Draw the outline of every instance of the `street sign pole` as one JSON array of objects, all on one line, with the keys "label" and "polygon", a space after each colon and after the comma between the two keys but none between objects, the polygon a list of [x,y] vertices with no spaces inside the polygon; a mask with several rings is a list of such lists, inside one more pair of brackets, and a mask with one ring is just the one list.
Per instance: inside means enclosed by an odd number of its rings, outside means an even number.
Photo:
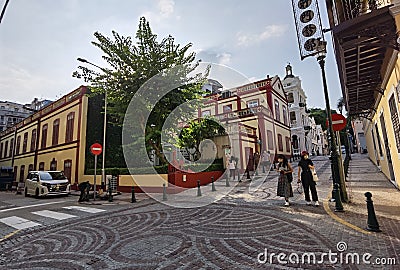
[{"label": "street sign pole", "polygon": [[95,155],[94,168],[94,202],[96,199],[96,178],[97,174],[96,176],[97,170],[97,156],[99,155]]},{"label": "street sign pole", "polygon": [[97,162],[97,156],[101,154],[102,152],[102,145],[95,143],[96,144],[92,144],[90,148],[91,153],[95,156],[94,171],[94,201],[96,198],[96,186]]}]

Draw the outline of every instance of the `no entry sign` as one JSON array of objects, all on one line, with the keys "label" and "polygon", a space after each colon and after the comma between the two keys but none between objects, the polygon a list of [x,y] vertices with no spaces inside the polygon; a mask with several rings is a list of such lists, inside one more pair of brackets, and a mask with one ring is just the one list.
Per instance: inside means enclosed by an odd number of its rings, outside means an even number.
[{"label": "no entry sign", "polygon": [[[339,114],[332,114],[332,126],[334,131],[339,131],[346,127],[347,122],[345,117],[343,115]],[[326,126],[329,127],[329,123],[327,119],[326,124]]]},{"label": "no entry sign", "polygon": [[90,150],[93,155],[100,155],[102,152],[102,145],[98,143],[95,143],[91,145]]}]

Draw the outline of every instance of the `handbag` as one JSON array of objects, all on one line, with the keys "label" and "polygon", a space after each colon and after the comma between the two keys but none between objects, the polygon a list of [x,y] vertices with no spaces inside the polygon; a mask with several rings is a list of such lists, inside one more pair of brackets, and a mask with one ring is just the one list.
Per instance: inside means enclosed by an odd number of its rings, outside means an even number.
[{"label": "handbag", "polygon": [[312,173],[313,181],[316,182],[320,181],[319,180],[318,176],[314,168],[312,171]]}]

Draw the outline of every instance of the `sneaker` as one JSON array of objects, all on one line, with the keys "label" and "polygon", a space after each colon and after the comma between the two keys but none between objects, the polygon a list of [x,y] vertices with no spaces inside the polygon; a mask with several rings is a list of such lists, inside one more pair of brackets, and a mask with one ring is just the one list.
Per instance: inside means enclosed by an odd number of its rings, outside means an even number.
[{"label": "sneaker", "polygon": [[317,206],[319,206],[319,202],[317,200],[314,205]]},{"label": "sneaker", "polygon": [[286,201],[285,204],[285,206],[289,206],[290,205],[288,201]]},{"label": "sneaker", "polygon": [[311,201],[307,201],[306,204],[306,205],[310,206],[311,205]]}]

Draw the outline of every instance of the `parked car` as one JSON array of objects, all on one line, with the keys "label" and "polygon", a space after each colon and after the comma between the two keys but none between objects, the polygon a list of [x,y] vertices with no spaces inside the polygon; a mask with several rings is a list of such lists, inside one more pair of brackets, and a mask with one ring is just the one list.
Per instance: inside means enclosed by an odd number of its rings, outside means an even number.
[{"label": "parked car", "polygon": [[28,176],[25,182],[25,196],[32,195],[36,197],[41,197],[51,195],[69,195],[71,191],[71,187],[69,181],[62,171],[32,171],[28,173]]}]

